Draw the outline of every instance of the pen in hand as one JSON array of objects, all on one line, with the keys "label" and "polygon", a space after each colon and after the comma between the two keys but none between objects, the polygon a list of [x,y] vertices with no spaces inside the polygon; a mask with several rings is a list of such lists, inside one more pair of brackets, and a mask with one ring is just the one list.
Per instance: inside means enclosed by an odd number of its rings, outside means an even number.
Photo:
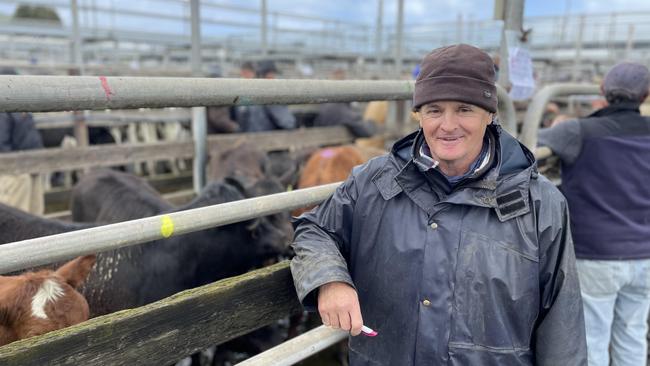
[{"label": "pen in hand", "polygon": [[378,335],[378,333],[372,329],[364,325],[361,329],[362,334],[369,337],[374,337]]}]

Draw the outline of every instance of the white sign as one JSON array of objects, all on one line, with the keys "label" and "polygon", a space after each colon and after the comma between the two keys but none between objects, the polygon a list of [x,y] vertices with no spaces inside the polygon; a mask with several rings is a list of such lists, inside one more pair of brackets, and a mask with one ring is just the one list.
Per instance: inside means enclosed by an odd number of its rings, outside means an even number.
[{"label": "white sign", "polygon": [[513,100],[522,100],[529,99],[533,94],[535,90],[535,81],[533,75],[532,59],[528,47],[521,45],[515,32],[509,31],[506,34],[508,46],[508,63],[509,77],[511,85],[510,96]]},{"label": "white sign", "polygon": [[533,75],[532,61],[528,49],[516,47],[509,49],[509,66],[510,80],[512,87],[510,95],[513,100],[522,100],[529,99],[533,94],[535,90],[535,81]]}]

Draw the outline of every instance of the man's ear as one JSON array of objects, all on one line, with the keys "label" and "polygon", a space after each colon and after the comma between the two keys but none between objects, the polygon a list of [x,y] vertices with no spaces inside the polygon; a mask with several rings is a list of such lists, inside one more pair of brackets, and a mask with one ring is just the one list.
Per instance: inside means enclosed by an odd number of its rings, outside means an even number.
[{"label": "man's ear", "polygon": [[422,128],[422,121],[420,109],[416,110],[411,112],[413,116],[418,122],[419,128]]},{"label": "man's ear", "polygon": [[496,113],[489,112],[488,115],[488,120],[486,124],[489,125],[493,123],[495,118]]}]

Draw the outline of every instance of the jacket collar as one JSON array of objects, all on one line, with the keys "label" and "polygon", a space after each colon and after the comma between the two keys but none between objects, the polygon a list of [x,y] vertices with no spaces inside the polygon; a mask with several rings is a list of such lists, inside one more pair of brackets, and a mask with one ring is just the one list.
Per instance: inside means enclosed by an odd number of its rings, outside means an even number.
[{"label": "jacket collar", "polygon": [[636,103],[628,102],[623,103],[618,103],[609,105],[594,112],[587,117],[601,117],[619,113],[624,112],[635,112],[640,114],[640,104]]},{"label": "jacket collar", "polygon": [[372,179],[386,201],[403,192],[417,205],[431,216],[444,206],[450,204],[469,205],[494,208],[500,220],[506,220],[529,212],[529,192],[530,180],[537,177],[536,163],[532,153],[498,126],[489,125],[487,133],[495,139],[495,161],[487,172],[481,172],[480,177],[460,184],[451,193],[447,194],[436,186],[436,181],[427,180],[423,172],[419,169],[412,152],[420,137],[420,131],[416,131],[395,143],[385,164]]}]

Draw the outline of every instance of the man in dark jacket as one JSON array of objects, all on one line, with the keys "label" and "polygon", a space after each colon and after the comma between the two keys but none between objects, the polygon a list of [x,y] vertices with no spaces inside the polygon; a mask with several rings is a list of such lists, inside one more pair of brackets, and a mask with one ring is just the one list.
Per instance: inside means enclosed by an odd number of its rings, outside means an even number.
[{"label": "man in dark jacket", "polygon": [[538,144],[549,147],[562,161],[562,188],[571,210],[571,226],[575,247],[584,307],[589,361],[589,365],[609,365],[610,357],[613,365],[647,365],[647,318],[650,305],[650,200],[650,118],[640,116],[639,105],[647,97],[650,84],[650,74],[645,66],[634,63],[624,62],[613,67],[605,76],[601,89],[609,105],[586,118],[563,122],[549,129],[540,131]]},{"label": "man in dark jacket", "polygon": [[318,114],[314,121],[314,127],[322,127],[337,126],[341,125],[347,127],[352,134],[356,137],[370,137],[375,134],[377,127],[372,121],[367,121],[363,120],[361,113],[357,110],[349,103],[326,103],[319,105]]},{"label": "man in dark jacket", "polygon": [[[44,209],[43,194],[43,186],[42,177],[38,175],[20,174],[22,175],[2,174],[0,177],[0,202],[36,214],[42,214]],[[22,150],[36,149],[43,148],[41,136],[36,128],[31,114],[27,113],[0,113],[0,152],[10,152]]]},{"label": "man in dark jacket", "polygon": [[[298,296],[306,308],[317,308],[325,325],[350,331],[350,365],[586,365],[586,348],[582,306],[565,199],[549,181],[537,173],[533,154],[501,128],[494,119],[497,105],[494,68],[490,56],[469,44],[436,49],[424,58],[414,91],[414,108],[418,113],[421,129],[396,143],[391,152],[354,169],[350,176],[324,204],[297,219],[291,267]],[[379,333],[376,337],[358,336],[362,323]]]},{"label": "man in dark jacket", "polygon": [[[236,118],[240,132],[257,132],[281,129],[295,129],[297,125],[295,117],[286,105],[251,105],[249,106],[238,106],[236,109]],[[267,60],[259,62],[257,66],[257,74],[258,78],[267,79],[274,79],[278,72],[273,61]]]},{"label": "man in dark jacket", "polygon": [[[370,137],[375,134],[377,128],[374,122],[364,120],[360,112],[353,107],[350,103],[325,103],[318,106],[318,114],[313,122],[314,127],[325,127],[342,125],[348,128],[351,133],[356,137]],[[332,74],[331,79],[336,80],[345,80],[345,72],[341,69],[337,69]]]}]

